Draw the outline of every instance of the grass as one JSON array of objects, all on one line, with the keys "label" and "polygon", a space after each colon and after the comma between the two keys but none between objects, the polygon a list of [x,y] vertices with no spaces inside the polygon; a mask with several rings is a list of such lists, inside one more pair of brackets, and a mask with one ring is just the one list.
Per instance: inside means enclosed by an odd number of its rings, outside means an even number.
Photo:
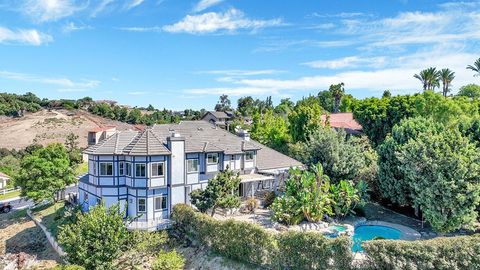
[{"label": "grass", "polygon": [[42,224],[51,232],[53,236],[57,236],[60,226],[68,223],[70,221],[65,216],[66,209],[65,208],[65,203],[63,201],[53,204],[53,203],[40,206],[32,209],[32,213],[38,218],[40,218]]},{"label": "grass", "polygon": [[20,192],[19,190],[17,191],[9,192],[4,195],[2,193],[0,196],[0,201],[13,198],[19,196],[20,196]]}]

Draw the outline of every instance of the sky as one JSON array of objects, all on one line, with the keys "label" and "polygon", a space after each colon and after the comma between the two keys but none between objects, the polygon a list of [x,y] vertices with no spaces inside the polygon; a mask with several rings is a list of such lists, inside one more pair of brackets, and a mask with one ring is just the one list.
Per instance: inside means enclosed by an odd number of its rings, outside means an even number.
[{"label": "sky", "polygon": [[213,108],[221,94],[228,94],[235,106],[237,98],[248,95],[263,99],[271,95],[275,104],[282,98],[298,99],[328,89],[329,85],[344,82],[346,92],[358,98],[379,96],[388,88],[394,95],[420,92],[422,84],[412,76],[427,67],[449,68],[455,72],[452,89],[455,93],[461,85],[480,82],[466,67],[480,57],[480,1],[384,0],[342,0],[336,1],[288,0],[202,0],[188,1],[166,0],[0,0],[0,92],[24,93],[28,91],[49,99],[91,97],[95,99],[113,99],[122,104],[179,110],[187,108]]}]

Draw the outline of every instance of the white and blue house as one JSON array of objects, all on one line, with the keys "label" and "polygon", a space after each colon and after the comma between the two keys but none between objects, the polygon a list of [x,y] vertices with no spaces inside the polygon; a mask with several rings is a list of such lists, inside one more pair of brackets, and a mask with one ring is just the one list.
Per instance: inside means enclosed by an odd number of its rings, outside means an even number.
[{"label": "white and blue house", "polygon": [[251,196],[262,190],[275,190],[282,182],[286,171],[291,167],[303,166],[301,163],[259,143],[250,139],[247,131],[237,136],[204,121],[184,121],[177,124],[156,125],[141,131],[125,131],[117,132],[88,147],[84,152],[88,157],[88,174],[81,178],[79,184],[79,200],[85,210],[103,200],[107,207],[119,203],[126,211],[126,215],[135,221],[130,224],[131,228],[154,230],[168,226],[172,206],[179,203],[190,203],[189,195],[192,190],[205,188],[210,180],[219,172],[228,168],[239,172],[242,180],[239,188],[240,196]]}]

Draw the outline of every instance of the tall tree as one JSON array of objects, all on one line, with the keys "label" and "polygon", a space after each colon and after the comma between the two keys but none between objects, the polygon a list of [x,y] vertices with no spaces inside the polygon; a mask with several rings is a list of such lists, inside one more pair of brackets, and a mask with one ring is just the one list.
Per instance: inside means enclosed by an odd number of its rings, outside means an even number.
[{"label": "tall tree", "polygon": [[457,95],[475,99],[479,99],[480,97],[480,85],[472,84],[467,84],[469,85],[462,86],[459,91]]},{"label": "tall tree", "polygon": [[271,109],[266,111],[263,115],[256,113],[253,118],[251,133],[252,138],[260,142],[281,152],[286,152],[287,143],[289,140],[289,135],[288,131],[287,122],[282,116],[275,114]]},{"label": "tall tree", "polygon": [[447,68],[443,68],[445,69],[440,70],[439,74],[441,82],[442,82],[443,89],[442,93],[445,98],[450,90],[450,85],[453,80],[455,77],[455,72],[454,72]]},{"label": "tall tree", "polygon": [[247,96],[245,97],[239,98],[237,102],[237,109],[240,114],[245,117],[246,116],[250,116],[254,114],[255,108],[254,100],[251,96]]},{"label": "tall tree", "polygon": [[56,192],[65,188],[66,186],[75,182],[74,173],[70,161],[68,152],[62,144],[55,143],[47,146],[47,147],[36,150],[30,155],[25,156],[21,162],[21,168],[19,176],[17,178],[17,184],[22,188],[22,195],[26,196],[36,202],[40,202],[44,200],[54,201]]},{"label": "tall tree", "polygon": [[215,111],[221,111],[225,112],[226,111],[230,111],[232,110],[231,106],[231,102],[227,95],[223,94],[224,95],[221,95],[218,102],[215,107]]},{"label": "tall tree", "polygon": [[475,72],[476,74],[473,76],[480,76],[480,58],[476,60],[473,65],[469,65],[468,64],[467,69],[469,69]]},{"label": "tall tree", "polygon": [[306,141],[313,132],[322,126],[321,116],[322,114],[322,109],[318,103],[318,100],[314,97],[310,97],[299,101],[292,112],[288,117],[289,123],[289,132],[294,143],[302,141],[302,142]]},{"label": "tall tree", "polygon": [[430,68],[423,70],[418,74],[415,74],[414,77],[418,79],[422,82],[423,86],[423,90],[430,90],[434,91],[436,87],[439,87],[440,75],[439,71],[435,68],[434,67],[430,67]]},{"label": "tall tree", "polygon": [[339,112],[340,104],[342,98],[345,93],[344,87],[344,83],[342,81],[342,83],[330,86],[329,90],[331,93],[334,99],[334,113],[338,113]]}]

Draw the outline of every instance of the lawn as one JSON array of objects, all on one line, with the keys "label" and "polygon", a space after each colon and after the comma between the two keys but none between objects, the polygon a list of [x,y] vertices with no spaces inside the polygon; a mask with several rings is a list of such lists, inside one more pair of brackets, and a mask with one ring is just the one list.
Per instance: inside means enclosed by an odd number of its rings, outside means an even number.
[{"label": "lawn", "polygon": [[0,196],[0,201],[4,200],[9,199],[20,196],[20,190],[17,191],[9,192],[4,195],[2,193]]},{"label": "lawn", "polygon": [[69,219],[65,216],[68,216],[66,212],[65,205],[64,201],[45,205],[32,209],[32,212],[36,218],[40,219],[42,224],[51,232],[53,236],[57,237],[59,226],[63,225],[69,222]]}]

